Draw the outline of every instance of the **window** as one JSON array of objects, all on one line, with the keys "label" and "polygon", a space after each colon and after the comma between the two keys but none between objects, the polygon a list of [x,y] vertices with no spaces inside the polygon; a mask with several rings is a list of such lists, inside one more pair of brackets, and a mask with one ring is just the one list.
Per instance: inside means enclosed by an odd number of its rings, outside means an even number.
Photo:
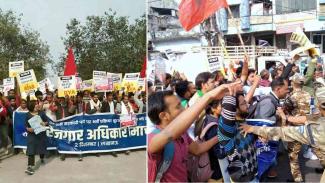
[{"label": "window", "polygon": [[313,35],[313,43],[316,44],[321,44],[321,35]]},{"label": "window", "polygon": [[322,49],[322,53],[325,53],[325,35],[322,36],[323,40]]},{"label": "window", "polygon": [[[239,5],[235,5],[233,6],[229,6],[234,18],[239,18],[240,16],[240,10]],[[229,14],[228,17],[230,17]]]},{"label": "window", "polygon": [[276,0],[276,14],[283,14],[290,13],[299,12],[303,11],[316,10],[316,0]]}]

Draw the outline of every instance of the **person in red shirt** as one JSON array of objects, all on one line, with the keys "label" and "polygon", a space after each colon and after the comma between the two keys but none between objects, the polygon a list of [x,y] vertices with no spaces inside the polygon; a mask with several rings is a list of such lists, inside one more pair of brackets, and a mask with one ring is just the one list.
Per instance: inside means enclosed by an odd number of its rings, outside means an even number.
[{"label": "person in red shirt", "polygon": [[7,114],[7,110],[4,104],[5,104],[5,102],[2,97],[3,97],[1,92],[0,95],[0,154],[4,153],[4,152],[8,153],[7,147],[8,145],[8,125],[6,119]]}]

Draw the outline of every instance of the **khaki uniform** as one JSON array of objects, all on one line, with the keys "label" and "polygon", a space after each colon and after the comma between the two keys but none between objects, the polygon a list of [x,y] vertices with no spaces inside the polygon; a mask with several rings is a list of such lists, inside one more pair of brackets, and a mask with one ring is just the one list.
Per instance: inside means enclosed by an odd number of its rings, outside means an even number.
[{"label": "khaki uniform", "polygon": [[[306,144],[311,146],[314,152],[320,161],[321,165],[325,168],[325,117],[308,117],[308,122],[306,125],[298,126],[273,127],[262,127],[252,126],[254,134],[261,136],[270,140],[277,140],[281,139],[289,142],[297,141],[303,144]],[[320,182],[325,182],[325,173],[324,171]],[[313,138],[309,137],[311,133]],[[311,139],[315,142],[313,144]],[[309,132],[308,127],[310,130]]]},{"label": "khaki uniform", "polygon": [[310,101],[311,97],[309,93],[300,89],[295,89],[290,97],[292,101],[296,104],[297,108],[295,108],[293,112],[292,111],[293,115],[298,116],[304,116],[308,114],[309,114],[310,110]]},{"label": "khaki uniform", "polygon": [[[300,89],[295,89],[290,97],[291,101],[293,102],[295,107],[291,113],[295,116],[304,116],[309,113],[310,109],[310,101],[311,97],[309,93]],[[296,182],[302,182],[303,180],[302,175],[300,169],[298,155],[301,150],[302,146],[301,142],[295,141],[293,142],[288,142],[288,151],[290,163],[291,172],[294,180]]]}]

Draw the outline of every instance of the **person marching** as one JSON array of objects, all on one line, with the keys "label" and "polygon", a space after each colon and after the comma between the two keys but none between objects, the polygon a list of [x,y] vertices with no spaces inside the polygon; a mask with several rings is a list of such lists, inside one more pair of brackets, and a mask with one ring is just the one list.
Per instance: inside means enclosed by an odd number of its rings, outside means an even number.
[{"label": "person marching", "polygon": [[33,175],[34,173],[35,159],[35,155],[40,155],[41,163],[45,164],[44,157],[47,152],[46,147],[47,136],[45,131],[36,134],[34,130],[30,125],[30,121],[34,119],[41,119],[41,125],[43,126],[47,126],[48,124],[46,115],[41,110],[40,106],[38,105],[36,100],[29,101],[29,99],[27,99],[27,107],[29,111],[27,114],[25,125],[26,125],[27,133],[27,150],[26,154],[28,157],[28,166],[26,170],[24,171],[29,175]]}]

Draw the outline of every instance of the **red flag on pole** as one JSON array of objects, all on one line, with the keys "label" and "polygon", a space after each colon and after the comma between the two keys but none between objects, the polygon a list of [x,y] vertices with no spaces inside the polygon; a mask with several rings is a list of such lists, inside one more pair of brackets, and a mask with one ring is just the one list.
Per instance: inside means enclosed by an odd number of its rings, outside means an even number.
[{"label": "red flag on pole", "polygon": [[145,57],[144,62],[142,66],[141,73],[140,71],[140,76],[141,78],[145,78],[146,76],[146,65],[147,57],[146,59]]},{"label": "red flag on pole", "polygon": [[181,24],[183,28],[187,31],[191,30],[194,27],[202,22],[209,17],[218,10],[225,7],[229,7],[226,0],[182,0],[182,1],[179,6],[179,19]]},{"label": "red flag on pole", "polygon": [[65,65],[64,76],[75,75],[76,75],[77,71],[77,67],[75,63],[75,60],[72,48],[70,47],[68,51],[68,55],[67,56]]}]

